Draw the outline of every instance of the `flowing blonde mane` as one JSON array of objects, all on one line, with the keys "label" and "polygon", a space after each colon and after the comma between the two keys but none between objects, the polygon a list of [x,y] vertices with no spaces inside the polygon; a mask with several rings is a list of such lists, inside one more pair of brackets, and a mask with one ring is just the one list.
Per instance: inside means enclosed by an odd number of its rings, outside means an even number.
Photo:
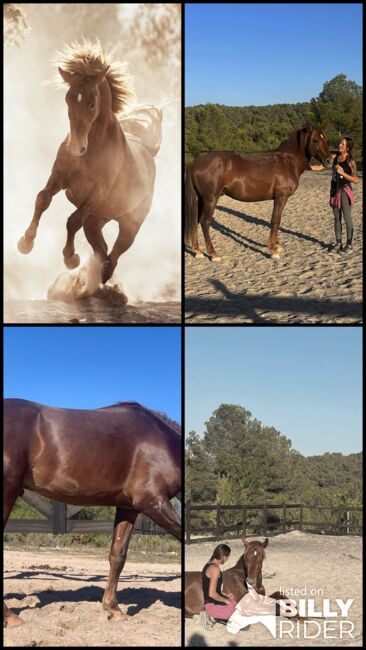
[{"label": "flowing blonde mane", "polygon": [[98,40],[94,43],[87,39],[83,39],[81,43],[77,42],[73,42],[62,51],[56,53],[54,60],[55,64],[71,74],[75,75],[76,79],[81,81],[88,77],[94,76],[104,68],[110,65],[106,78],[110,87],[112,98],[112,112],[117,113],[122,112],[130,102],[134,101],[134,94],[131,83],[131,76],[125,72],[126,65],[116,61],[112,61],[110,52],[103,50],[101,44]]}]

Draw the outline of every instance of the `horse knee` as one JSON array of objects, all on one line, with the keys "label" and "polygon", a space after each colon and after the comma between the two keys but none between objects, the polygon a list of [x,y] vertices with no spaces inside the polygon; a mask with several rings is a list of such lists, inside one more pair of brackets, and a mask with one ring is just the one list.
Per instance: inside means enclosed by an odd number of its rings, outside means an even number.
[{"label": "horse knee", "polygon": [[41,190],[38,194],[36,200],[36,208],[42,212],[46,210],[49,206],[51,202],[52,198],[52,197],[49,191],[45,190]]}]

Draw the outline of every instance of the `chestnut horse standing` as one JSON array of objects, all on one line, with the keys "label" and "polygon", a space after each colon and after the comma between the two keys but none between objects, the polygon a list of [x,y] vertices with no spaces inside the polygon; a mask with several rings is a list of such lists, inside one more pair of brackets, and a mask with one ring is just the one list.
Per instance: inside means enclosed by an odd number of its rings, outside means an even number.
[{"label": "chestnut horse standing", "polygon": [[[112,275],[119,258],[132,244],[151,207],[155,178],[155,166],[154,157],[160,149],[162,111],[153,107],[142,107],[131,114],[130,120],[117,116],[133,97],[128,78],[102,51],[99,43],[94,45],[85,40],[82,46],[77,44],[61,55],[63,66],[58,68],[60,75],[69,87],[66,96],[70,126],[70,132],[60,147],[50,176],[45,187],[37,196],[33,218],[23,237],[18,242],[19,252],[26,254],[32,250],[41,215],[49,206],[53,196],[61,190],[66,190],[66,196],[77,208],[67,220],[67,240],[63,252],[65,265],[70,269],[77,267],[81,261],[74,248],[75,233],[83,227],[86,238],[103,264],[101,281],[106,282]],[[110,219],[119,223],[119,234],[110,254],[102,233],[102,229]]]},{"label": "chestnut horse standing", "polygon": [[220,260],[212,244],[209,231],[212,217],[220,196],[226,195],[237,200],[250,202],[268,200],[274,201],[268,248],[273,258],[279,258],[282,248],[279,243],[278,232],[282,213],[288,199],[297,189],[300,176],[309,166],[309,160],[313,157],[328,167],[332,160],[323,127],[315,127],[308,124],[301,129],[292,133],[277,149],[254,157],[243,156],[237,153],[225,152],[211,152],[200,155],[187,167],[185,191],[185,240],[187,245],[191,245],[196,257],[204,256],[198,245],[198,223],[201,224],[208,255],[214,260]]},{"label": "chestnut horse standing", "polygon": [[[249,541],[243,538],[244,552],[240,557],[235,566],[222,572],[223,584],[222,591],[227,594],[231,593],[236,603],[248,593],[247,582],[260,594],[264,595],[265,591],[262,582],[262,566],[265,555],[265,549],[268,544],[268,537],[263,542],[257,541]],[[185,617],[191,617],[199,613],[204,607],[204,601],[202,585],[202,571],[185,572]]]},{"label": "chestnut horse standing", "polygon": [[[17,498],[22,495],[25,488],[49,498],[75,505],[93,505],[116,506],[113,538],[110,554],[110,571],[102,605],[111,618],[127,618],[118,606],[116,593],[119,577],[125,563],[129,541],[137,515],[142,512],[175,537],[181,540],[181,521],[169,501],[180,492],[181,478],[181,436],[150,410],[134,402],[124,402],[94,410],[75,410],[49,407],[22,399],[6,399],[4,409],[4,528]],[[23,621],[4,604],[5,624],[18,625]]]}]

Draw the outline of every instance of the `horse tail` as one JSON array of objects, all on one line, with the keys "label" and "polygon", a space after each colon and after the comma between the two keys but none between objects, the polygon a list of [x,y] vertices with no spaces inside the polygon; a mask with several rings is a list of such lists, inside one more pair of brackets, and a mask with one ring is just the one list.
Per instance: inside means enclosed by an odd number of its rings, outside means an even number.
[{"label": "horse tail", "polygon": [[189,165],[186,171],[185,194],[185,242],[187,245],[191,245],[198,226],[198,197],[192,181],[191,165]]}]

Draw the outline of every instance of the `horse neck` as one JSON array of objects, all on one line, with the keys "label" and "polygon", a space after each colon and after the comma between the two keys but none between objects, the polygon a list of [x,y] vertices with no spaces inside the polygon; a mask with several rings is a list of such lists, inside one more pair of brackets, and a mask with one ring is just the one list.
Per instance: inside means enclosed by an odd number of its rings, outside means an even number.
[{"label": "horse neck", "polygon": [[244,555],[241,555],[236,564],[233,568],[241,574],[243,575],[244,579],[246,579],[247,575],[245,563],[244,559]]},{"label": "horse neck", "polygon": [[288,153],[295,155],[298,161],[298,165],[299,173],[302,174],[305,169],[308,168],[310,158],[307,157],[306,152],[306,143],[304,142],[304,138],[299,137],[297,130],[290,135],[288,139],[281,144],[276,150],[277,151]]},{"label": "horse neck", "polygon": [[110,124],[117,120],[117,119],[112,110],[112,99],[110,87],[108,82],[106,79],[99,85],[100,99],[100,109],[99,114],[93,125],[92,131],[97,134],[103,133]]}]

